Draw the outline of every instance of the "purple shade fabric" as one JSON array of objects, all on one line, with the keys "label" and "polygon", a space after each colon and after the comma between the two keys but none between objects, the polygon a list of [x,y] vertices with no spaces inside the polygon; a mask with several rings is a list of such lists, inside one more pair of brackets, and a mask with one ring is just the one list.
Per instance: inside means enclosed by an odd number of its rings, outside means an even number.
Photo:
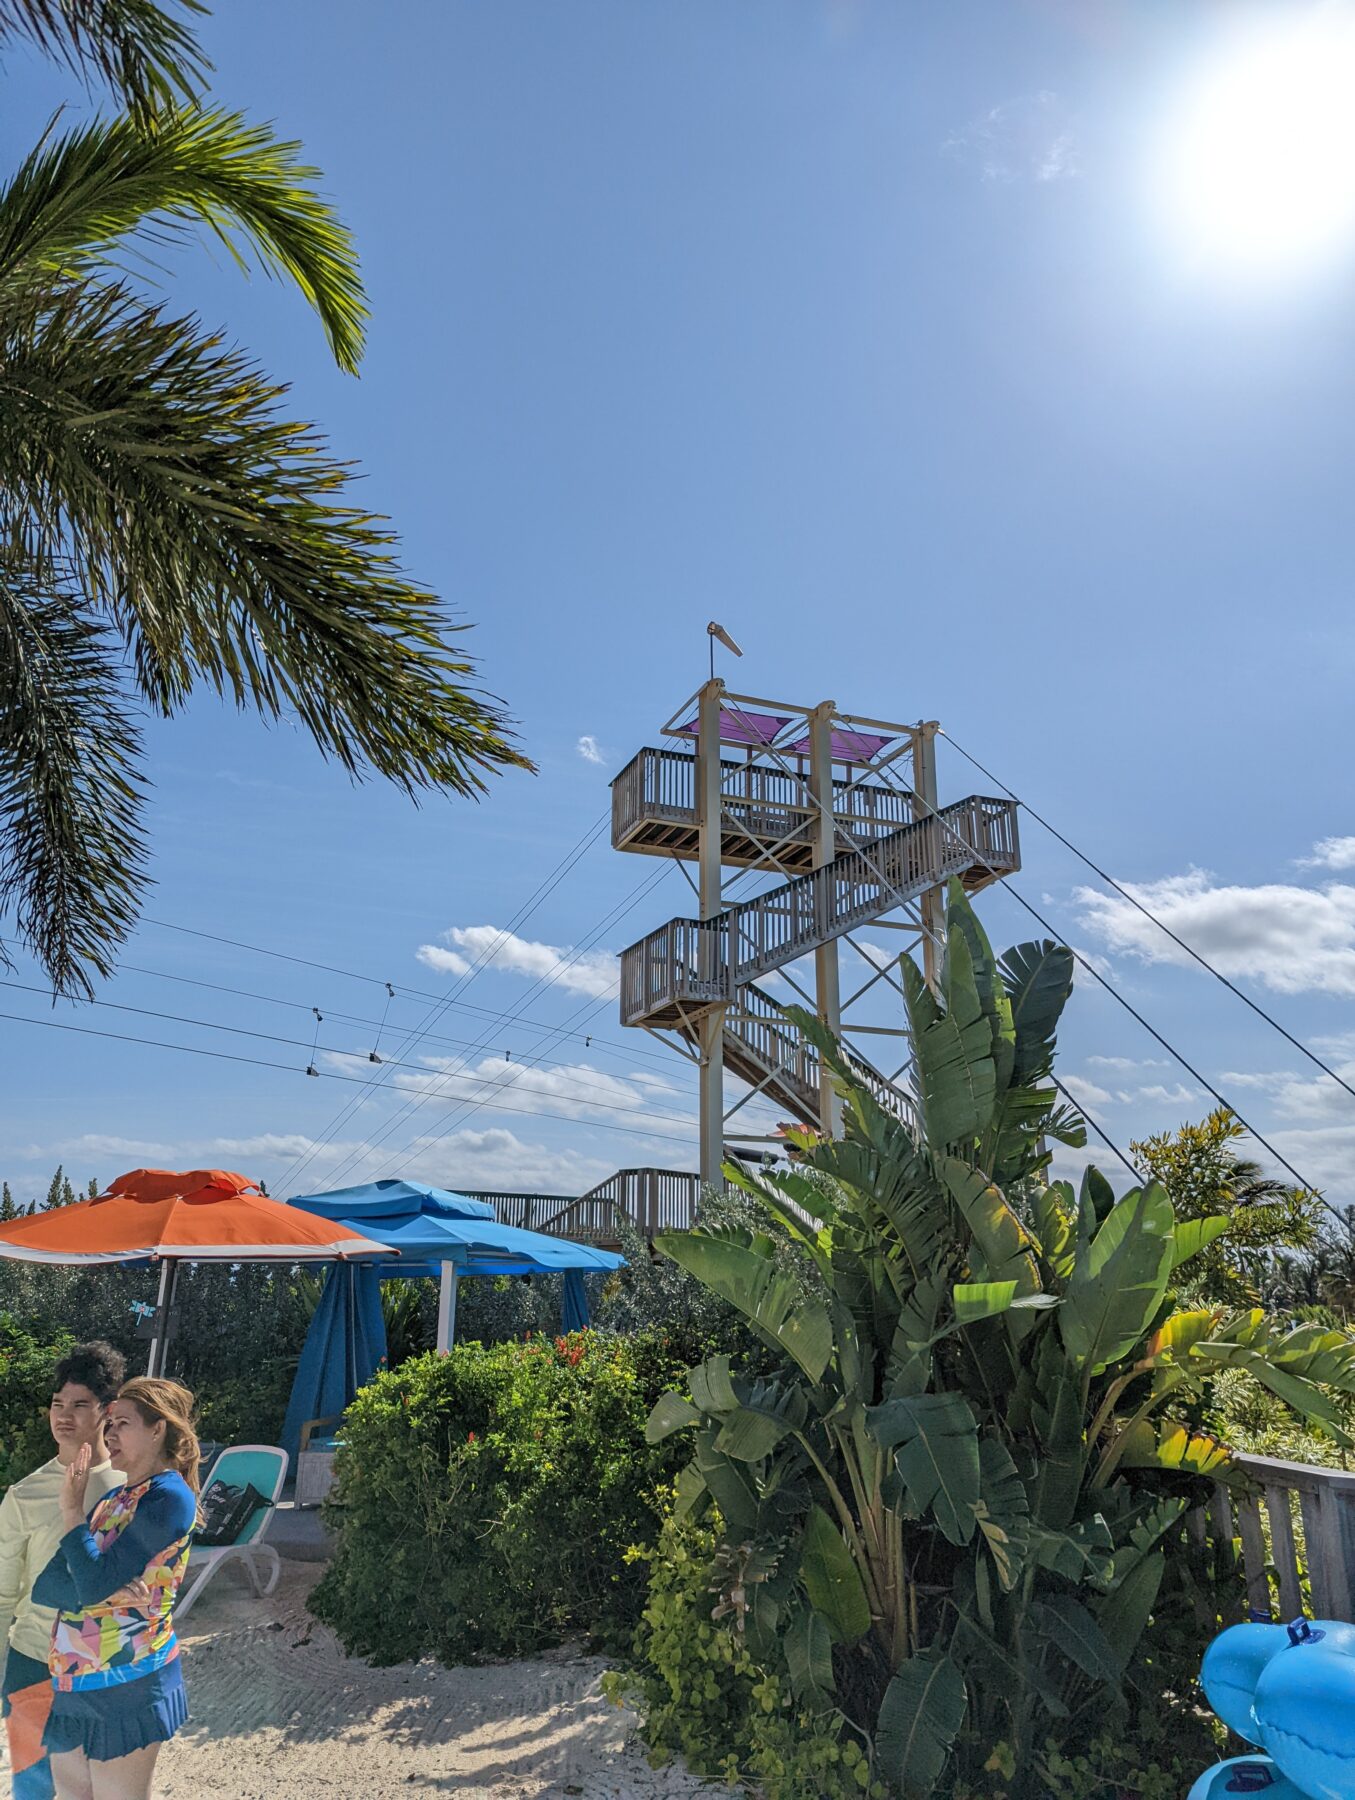
[{"label": "purple shade fabric", "polygon": [[[720,708],[719,741],[726,743],[768,745],[791,722],[791,718],[747,712],[741,709]],[[681,733],[697,736],[699,727],[699,715],[677,729]]]},{"label": "purple shade fabric", "polygon": [[[833,729],[830,734],[831,755],[834,760],[859,763],[869,762],[885,746],[895,741],[893,737],[861,732]],[[790,754],[809,755],[811,747],[811,738],[807,735],[787,747]]]}]

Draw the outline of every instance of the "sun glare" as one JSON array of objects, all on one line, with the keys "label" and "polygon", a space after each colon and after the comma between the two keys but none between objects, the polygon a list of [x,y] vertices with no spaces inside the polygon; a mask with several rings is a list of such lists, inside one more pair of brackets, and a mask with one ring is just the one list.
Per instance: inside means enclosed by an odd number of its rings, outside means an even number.
[{"label": "sun glare", "polygon": [[1355,4],[1342,3],[1286,8],[1217,45],[1187,84],[1165,139],[1160,183],[1177,230],[1196,260],[1283,275],[1335,254],[1355,239]]}]

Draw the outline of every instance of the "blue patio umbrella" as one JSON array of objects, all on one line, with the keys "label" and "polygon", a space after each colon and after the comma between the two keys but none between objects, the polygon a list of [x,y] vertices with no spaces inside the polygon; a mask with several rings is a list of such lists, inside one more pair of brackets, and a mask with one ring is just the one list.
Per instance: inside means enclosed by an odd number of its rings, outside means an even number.
[{"label": "blue patio umbrella", "polygon": [[283,1428],[281,1443],[293,1460],[298,1453],[301,1430],[307,1421],[341,1416],[359,1389],[370,1381],[388,1353],[380,1296],[378,1268],[371,1262],[352,1262],[331,1266],[302,1349]]},{"label": "blue patio umbrella", "polygon": [[[456,1285],[458,1277],[562,1273],[565,1277],[563,1329],[576,1329],[588,1320],[581,1273],[592,1269],[611,1270],[623,1265],[624,1257],[584,1244],[499,1223],[489,1202],[404,1180],[387,1180],[292,1200],[291,1204],[332,1221],[338,1221],[399,1252],[399,1262],[386,1271],[404,1277],[428,1276],[441,1279],[437,1348],[444,1351],[454,1339]],[[301,1412],[301,1418],[321,1415]]]}]

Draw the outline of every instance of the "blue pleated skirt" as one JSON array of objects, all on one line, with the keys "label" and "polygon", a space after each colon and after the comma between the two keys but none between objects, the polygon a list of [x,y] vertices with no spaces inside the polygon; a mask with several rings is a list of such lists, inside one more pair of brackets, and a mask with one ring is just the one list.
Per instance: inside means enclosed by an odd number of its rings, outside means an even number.
[{"label": "blue pleated skirt", "polygon": [[187,1696],[178,1656],[144,1676],[102,1688],[56,1692],[42,1740],[50,1755],[81,1749],[89,1761],[111,1761],[153,1744],[169,1740],[187,1720]]}]

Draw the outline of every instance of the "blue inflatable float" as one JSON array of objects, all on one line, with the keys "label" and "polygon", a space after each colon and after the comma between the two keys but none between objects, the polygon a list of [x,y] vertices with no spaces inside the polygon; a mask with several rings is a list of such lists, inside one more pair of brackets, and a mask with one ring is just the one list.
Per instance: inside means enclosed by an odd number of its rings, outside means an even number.
[{"label": "blue inflatable float", "polygon": [[1248,1624],[1229,1628],[1209,1647],[1200,1677],[1210,1705],[1234,1733],[1257,1746],[1261,1754],[1232,1760],[1209,1771],[1194,1785],[1188,1800],[1223,1800],[1224,1796],[1260,1793],[1272,1800],[1355,1800],[1355,1626],[1333,1621],[1301,1619],[1288,1626]]}]

